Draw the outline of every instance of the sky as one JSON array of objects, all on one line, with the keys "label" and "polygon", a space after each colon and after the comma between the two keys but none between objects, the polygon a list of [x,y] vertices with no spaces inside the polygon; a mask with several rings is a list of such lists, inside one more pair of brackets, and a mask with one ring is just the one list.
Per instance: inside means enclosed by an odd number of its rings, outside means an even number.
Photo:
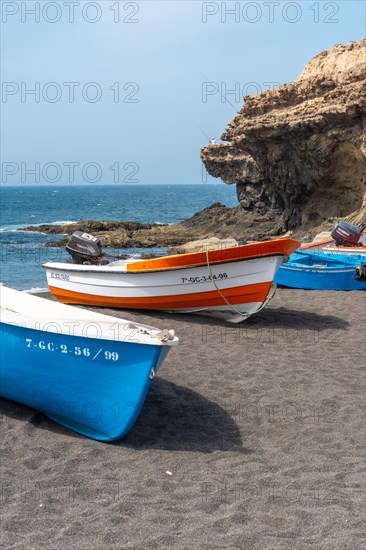
[{"label": "sky", "polygon": [[295,80],[313,55],[336,44],[362,39],[365,31],[365,3],[361,1],[275,1],[209,2],[177,0],[128,2],[115,0],[83,1],[1,1],[2,14],[1,33],[2,50],[1,59],[1,152],[2,184],[54,184],[91,183],[196,184],[216,181],[205,173],[199,155],[200,149],[214,136],[218,141],[227,124],[241,108],[244,96]]}]

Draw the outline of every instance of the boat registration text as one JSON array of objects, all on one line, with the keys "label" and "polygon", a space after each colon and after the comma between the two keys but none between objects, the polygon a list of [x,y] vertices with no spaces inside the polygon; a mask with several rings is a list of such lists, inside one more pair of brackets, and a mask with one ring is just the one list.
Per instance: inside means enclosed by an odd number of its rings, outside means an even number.
[{"label": "boat registration text", "polygon": [[60,273],[56,273],[52,272],[50,274],[51,278],[59,280],[64,280],[68,281],[70,280],[70,276],[65,274]]},{"label": "boat registration text", "polygon": [[182,283],[191,283],[208,282],[214,280],[220,280],[228,278],[228,274],[226,273],[219,273],[221,274],[210,276],[212,275],[208,276],[202,275],[204,276],[188,277],[182,277],[181,279]]},{"label": "boat registration text", "polygon": [[36,348],[43,351],[54,352],[58,352],[64,354],[72,354],[78,356],[91,357],[92,360],[95,360],[101,353],[103,358],[108,361],[118,361],[119,355],[116,351],[104,350],[101,347],[95,354],[87,347],[72,346],[68,346],[64,344],[57,345],[53,342],[38,341],[34,341],[30,338],[26,338],[25,341],[28,348]]}]

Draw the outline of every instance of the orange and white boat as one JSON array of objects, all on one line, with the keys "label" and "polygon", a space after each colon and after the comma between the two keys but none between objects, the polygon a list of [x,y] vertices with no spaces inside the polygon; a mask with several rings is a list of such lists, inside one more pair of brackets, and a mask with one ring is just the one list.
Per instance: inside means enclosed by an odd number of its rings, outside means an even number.
[{"label": "orange and white boat", "polygon": [[286,238],[213,250],[141,260],[132,259],[115,261],[102,266],[101,243],[97,238],[77,231],[76,240],[68,249],[76,263],[44,263],[50,292],[60,301],[65,303],[129,309],[160,310],[174,312],[189,312],[212,316],[236,323],[241,321],[260,310],[270,298],[273,280],[280,266],[300,244],[297,240]]}]

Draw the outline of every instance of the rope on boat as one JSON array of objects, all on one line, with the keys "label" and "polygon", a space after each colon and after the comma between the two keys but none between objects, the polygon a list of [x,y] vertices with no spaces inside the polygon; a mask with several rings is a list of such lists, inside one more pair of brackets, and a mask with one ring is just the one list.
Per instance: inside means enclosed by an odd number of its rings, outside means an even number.
[{"label": "rope on boat", "polygon": [[[211,279],[215,287],[219,294],[232,311],[239,315],[245,319],[251,316],[251,314],[244,313],[238,310],[235,306],[230,303],[222,292],[217,285],[212,272],[211,267],[209,260],[209,250],[206,246],[206,260]],[[270,290],[267,297],[255,313],[260,311],[265,308],[269,301],[274,297],[277,287],[276,283],[272,283]]]}]

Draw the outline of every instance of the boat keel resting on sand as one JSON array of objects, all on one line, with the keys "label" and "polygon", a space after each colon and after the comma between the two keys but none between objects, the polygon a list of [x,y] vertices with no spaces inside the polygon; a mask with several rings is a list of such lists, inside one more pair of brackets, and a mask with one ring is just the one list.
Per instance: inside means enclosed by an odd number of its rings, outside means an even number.
[{"label": "boat keel resting on sand", "polygon": [[173,331],[164,331],[101,314],[67,306],[0,286],[1,304],[1,333],[0,396],[22,403],[38,410],[57,422],[83,435],[102,441],[114,441],[127,434],[137,419],[154,376],[172,346],[178,343]]},{"label": "boat keel resting on sand", "polygon": [[73,257],[74,263],[44,263],[50,292],[60,301],[65,303],[122,308],[156,310],[204,314],[237,323],[255,313],[263,307],[271,296],[272,284],[277,271],[281,265],[299,245],[298,241],[287,238],[232,247],[144,260],[121,260],[102,265],[104,261],[100,242],[96,237],[80,232],[72,236],[67,248]]}]

